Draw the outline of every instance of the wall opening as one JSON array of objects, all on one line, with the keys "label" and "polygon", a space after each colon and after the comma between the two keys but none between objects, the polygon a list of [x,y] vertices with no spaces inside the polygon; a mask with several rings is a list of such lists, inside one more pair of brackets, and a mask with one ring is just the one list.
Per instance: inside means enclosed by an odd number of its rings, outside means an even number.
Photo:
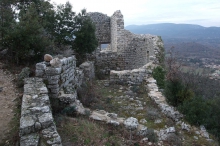
[{"label": "wall opening", "polygon": [[109,47],[109,43],[103,44],[102,42],[101,46],[101,50],[105,50]]}]

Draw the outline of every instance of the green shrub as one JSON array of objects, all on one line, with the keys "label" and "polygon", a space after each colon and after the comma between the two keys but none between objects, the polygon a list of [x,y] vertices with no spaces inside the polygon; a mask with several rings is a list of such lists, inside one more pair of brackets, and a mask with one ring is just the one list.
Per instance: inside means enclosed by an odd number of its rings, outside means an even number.
[{"label": "green shrub", "polygon": [[186,120],[191,123],[197,125],[206,124],[206,119],[208,115],[209,111],[211,108],[207,101],[203,100],[202,98],[196,97],[188,101],[186,101],[180,106],[178,108],[185,116]]},{"label": "green shrub", "polygon": [[158,87],[164,89],[165,85],[165,73],[166,73],[164,69],[160,66],[156,66],[158,67],[154,68],[153,72],[152,76],[153,74],[154,79],[156,79]]},{"label": "green shrub", "polygon": [[219,105],[220,103],[220,99],[208,100],[207,100],[197,97],[194,98],[186,101],[180,106],[177,108],[185,115],[185,119],[190,123],[196,125],[205,125],[206,129],[211,133],[215,135],[218,139],[219,141],[220,131],[220,109]]},{"label": "green shrub", "polygon": [[220,142],[220,108],[219,104],[220,106],[220,100],[218,96],[216,99],[212,99],[212,100],[205,101],[208,107],[206,110],[206,117],[205,122],[204,126],[205,125],[207,130],[211,133],[215,135],[218,139]]},{"label": "green shrub", "polygon": [[178,106],[182,104],[185,100],[189,100],[189,99],[193,98],[194,94],[193,91],[186,86],[179,80],[174,80],[176,81],[166,81],[164,93],[168,102],[172,105],[174,106]]},{"label": "green shrub", "polygon": [[76,113],[76,107],[74,106],[70,106],[65,108],[61,111],[61,115],[62,114],[69,116],[74,116]]}]

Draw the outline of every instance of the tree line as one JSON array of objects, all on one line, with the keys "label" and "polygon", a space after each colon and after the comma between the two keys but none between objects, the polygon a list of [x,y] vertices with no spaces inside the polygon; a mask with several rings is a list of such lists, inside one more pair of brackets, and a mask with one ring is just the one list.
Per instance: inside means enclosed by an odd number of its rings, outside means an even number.
[{"label": "tree line", "polygon": [[0,51],[7,49],[7,57],[12,61],[17,63],[17,64],[28,61],[30,62],[37,61],[42,57],[44,53],[56,54],[56,50],[68,47],[74,50],[80,55],[94,51],[98,45],[95,35],[95,28],[85,9],[82,9],[80,13],[76,14],[72,9],[72,5],[68,2],[64,4],[57,5],[53,4],[48,0],[1,0],[0,5]]}]

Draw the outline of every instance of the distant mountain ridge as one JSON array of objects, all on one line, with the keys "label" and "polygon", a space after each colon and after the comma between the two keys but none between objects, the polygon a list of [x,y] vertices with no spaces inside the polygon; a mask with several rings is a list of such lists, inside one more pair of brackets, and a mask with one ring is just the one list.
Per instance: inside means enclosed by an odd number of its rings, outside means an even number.
[{"label": "distant mountain ridge", "polygon": [[159,24],[139,25],[131,25],[124,27],[128,30],[129,30],[134,33],[139,34],[150,34],[157,35],[161,36],[164,43],[165,49],[168,50],[173,47],[175,52],[179,52],[179,55],[184,58],[190,57],[205,58],[216,58],[220,59],[220,27],[204,27],[199,25],[185,24],[184,24],[163,23]]},{"label": "distant mountain ridge", "polygon": [[220,27],[204,27],[199,25],[185,24],[164,23],[163,23],[158,24],[140,25],[131,25],[124,27],[128,30],[129,30],[134,33],[141,34],[153,34],[162,36],[162,38],[178,38],[197,39],[202,39],[207,38],[212,39],[210,38],[216,39],[220,39]]}]

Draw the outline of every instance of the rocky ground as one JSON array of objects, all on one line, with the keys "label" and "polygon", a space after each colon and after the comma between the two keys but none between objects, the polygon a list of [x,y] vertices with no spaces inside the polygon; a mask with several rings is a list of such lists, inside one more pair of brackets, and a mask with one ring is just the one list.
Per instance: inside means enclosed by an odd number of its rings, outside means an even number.
[{"label": "rocky ground", "polygon": [[[154,131],[158,136],[157,143],[152,143],[149,139],[145,142],[148,144],[157,145],[187,145],[185,146],[192,145],[207,145],[205,146],[212,145],[219,145],[213,139],[215,138],[208,134],[203,126],[199,127],[191,126],[184,120],[175,120],[171,117],[167,116],[165,113],[161,112],[161,110],[158,106],[153,100],[149,98],[146,89],[150,87],[144,83],[141,85],[109,85],[108,80],[100,80],[95,82],[94,90],[96,91],[99,98],[97,102],[92,105],[93,110],[97,109],[100,110],[105,110],[110,113],[116,113],[120,117],[126,118],[133,117],[137,119],[139,123]],[[160,102],[160,99],[156,100]],[[164,100],[162,103],[166,103]]]},{"label": "rocky ground", "polygon": [[[101,122],[91,118],[88,113],[87,118],[82,118],[76,115],[72,117],[63,117],[59,115],[55,116],[57,126],[64,146],[75,145],[97,145],[101,143],[104,145],[150,145],[167,146],[172,145],[195,146],[219,146],[212,135],[207,136],[203,133],[207,133],[204,127],[189,126],[186,121],[176,122],[166,115],[161,110],[152,98],[154,98],[156,92],[152,92],[152,97],[150,98],[146,89],[155,89],[156,84],[149,86],[149,84],[144,83],[140,85],[119,85],[115,84],[111,85],[108,80],[95,80],[90,88],[83,90],[83,94],[87,90],[86,98],[82,99],[82,96],[79,100],[89,107],[93,113],[111,113],[111,118],[120,119],[120,118],[129,119],[129,117],[134,117],[138,123],[146,127],[151,132],[156,134],[157,138],[154,137],[138,136],[134,133],[131,134],[127,129],[126,131],[122,123],[118,126],[113,126],[118,124],[117,122],[108,124],[106,124],[105,120]],[[3,64],[0,62],[0,145],[3,143],[7,143],[8,139],[8,134],[12,134],[11,130],[17,125],[10,123],[14,121],[18,123],[19,120],[14,120],[14,113],[13,109],[17,109],[16,104],[16,100],[19,95],[19,93],[13,81],[15,76],[3,68]],[[161,102],[159,98],[158,102]],[[12,145],[10,142],[8,145]]]},{"label": "rocky ground", "polygon": [[10,71],[3,70],[3,63],[0,62],[0,143],[1,143],[5,142],[2,140],[7,138],[7,135],[12,128],[10,124],[9,124],[12,120],[14,116],[13,110],[15,106],[15,101],[17,97],[18,93],[15,86],[13,82],[14,78],[14,75],[9,72]]}]

